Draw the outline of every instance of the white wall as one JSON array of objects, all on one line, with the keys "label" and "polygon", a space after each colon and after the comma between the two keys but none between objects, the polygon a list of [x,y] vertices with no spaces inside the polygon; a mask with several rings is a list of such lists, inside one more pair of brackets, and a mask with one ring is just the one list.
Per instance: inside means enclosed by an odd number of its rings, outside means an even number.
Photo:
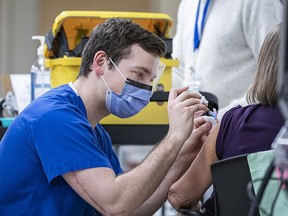
[{"label": "white wall", "polygon": [[37,25],[38,21],[37,6],[38,0],[0,0],[1,10],[1,21],[0,28],[1,26],[0,51],[0,62],[1,60],[0,69],[1,73],[22,73],[27,72],[27,63],[31,61],[34,55],[30,53],[32,45],[34,50],[33,42],[31,40],[31,35],[36,34],[37,32]]},{"label": "white wall", "polygon": [[170,33],[170,37],[174,36],[176,30],[177,14],[178,7],[180,3],[181,0],[150,0],[150,6],[149,8],[151,12],[159,12],[169,14],[167,15],[171,16],[173,23],[172,22],[172,27]]},{"label": "white wall", "polygon": [[[37,46],[31,39],[31,35],[37,34],[38,28],[38,15],[37,10],[38,4],[38,0],[0,0],[0,27],[1,31],[0,38],[0,75],[4,74],[17,73],[29,73],[30,67],[36,54],[36,50]],[[1,87],[0,91],[2,91]]]}]

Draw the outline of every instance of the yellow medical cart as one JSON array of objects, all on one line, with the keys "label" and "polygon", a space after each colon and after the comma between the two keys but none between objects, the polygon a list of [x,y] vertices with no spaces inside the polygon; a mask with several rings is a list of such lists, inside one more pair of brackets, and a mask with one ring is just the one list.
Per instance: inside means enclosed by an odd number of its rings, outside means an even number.
[{"label": "yellow medical cart", "polygon": [[167,53],[161,60],[166,66],[158,85],[161,86],[161,91],[154,92],[150,103],[141,111],[136,115],[130,118],[124,119],[111,115],[103,119],[101,123],[111,135],[113,143],[124,144],[154,144],[164,136],[168,129],[168,124],[167,103],[169,91],[172,86],[172,67],[178,67],[178,61],[171,58],[172,48],[172,40],[169,36],[169,31],[172,25],[172,20],[168,15],[161,13],[120,12],[108,11],[64,11],[56,17],[54,22],[50,30],[46,35],[46,42],[44,51],[45,59],[45,65],[51,69],[51,86],[56,87],[62,84],[75,80],[81,63],[81,52],[93,28],[102,22],[109,18],[116,17],[127,18],[137,23],[144,28],[156,34],[163,39],[167,47]]}]

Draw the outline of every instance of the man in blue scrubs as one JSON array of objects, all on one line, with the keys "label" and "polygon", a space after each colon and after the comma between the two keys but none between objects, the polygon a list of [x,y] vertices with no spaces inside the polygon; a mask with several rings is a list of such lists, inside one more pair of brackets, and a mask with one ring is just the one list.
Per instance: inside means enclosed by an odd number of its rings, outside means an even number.
[{"label": "man in blue scrubs", "polygon": [[47,215],[51,216],[80,215],[150,215],[157,211],[167,198],[168,189],[188,168],[202,144],[202,139],[211,128],[211,124],[200,120],[194,124],[194,112],[207,110],[206,106],[200,103],[201,98],[197,93],[189,92],[186,88],[172,89],[169,96],[168,108],[169,118],[169,130],[167,135],[147,157],[141,164],[131,171],[123,174],[118,158],[113,150],[110,137],[99,123],[102,119],[110,114],[123,118],[127,118],[136,114],[147,105],[152,93],[152,88],[151,84],[157,76],[161,56],[165,54],[165,45],[159,37],[128,20],[119,18],[110,19],[96,27],[91,34],[82,54],[82,61],[77,79],[74,83],[69,83],[53,89],[33,101],[13,122],[7,131],[0,144],[0,215]]}]

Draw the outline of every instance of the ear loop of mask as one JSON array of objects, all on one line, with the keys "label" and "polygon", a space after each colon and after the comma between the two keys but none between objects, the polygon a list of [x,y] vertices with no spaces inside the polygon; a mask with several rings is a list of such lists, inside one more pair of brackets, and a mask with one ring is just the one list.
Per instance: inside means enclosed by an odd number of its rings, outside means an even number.
[{"label": "ear loop of mask", "polygon": [[110,57],[108,57],[111,62],[116,69],[124,79],[127,83],[127,79],[126,78],[119,69],[116,65],[112,60]]},{"label": "ear loop of mask", "polygon": [[[124,76],[116,65],[109,56],[108,58],[116,69],[124,79],[125,81],[126,83],[127,81],[127,80],[125,76]],[[111,90],[108,85],[103,76],[102,74],[101,77],[109,91],[111,92]]]},{"label": "ear loop of mask", "polygon": [[102,74],[101,77],[105,84],[108,89],[109,92],[111,92],[111,90],[108,85],[103,76]]}]

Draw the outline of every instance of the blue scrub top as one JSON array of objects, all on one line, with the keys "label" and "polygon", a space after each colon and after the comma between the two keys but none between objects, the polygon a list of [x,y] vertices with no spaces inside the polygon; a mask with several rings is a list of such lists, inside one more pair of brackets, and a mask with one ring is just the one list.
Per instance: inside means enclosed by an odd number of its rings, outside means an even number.
[{"label": "blue scrub top", "polygon": [[13,122],[2,139],[0,145],[0,215],[48,215],[58,216],[73,215],[102,215],[98,212],[93,210],[91,206],[82,199],[65,181],[62,176],[63,174],[74,171],[98,167],[107,167],[113,169],[116,175],[123,172],[118,159],[112,147],[111,138],[100,124],[93,129],[87,119],[86,110],[82,100],[71,88],[69,85],[64,85],[51,90],[34,101],[24,110],[20,114]]}]

